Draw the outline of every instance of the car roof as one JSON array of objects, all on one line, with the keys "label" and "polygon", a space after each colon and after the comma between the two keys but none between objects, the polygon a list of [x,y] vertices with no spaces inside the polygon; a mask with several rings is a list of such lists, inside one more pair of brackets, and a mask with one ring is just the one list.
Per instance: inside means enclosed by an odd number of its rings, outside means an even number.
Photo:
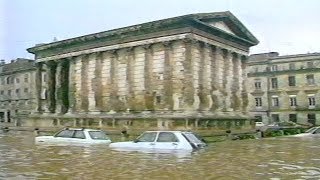
[{"label": "car roof", "polygon": [[81,128],[66,128],[62,130],[77,130],[90,131],[103,131],[99,129],[95,129]]},{"label": "car roof", "polygon": [[189,131],[177,131],[163,130],[159,130],[157,131],[144,131],[147,132],[166,132],[179,133],[193,133]]}]

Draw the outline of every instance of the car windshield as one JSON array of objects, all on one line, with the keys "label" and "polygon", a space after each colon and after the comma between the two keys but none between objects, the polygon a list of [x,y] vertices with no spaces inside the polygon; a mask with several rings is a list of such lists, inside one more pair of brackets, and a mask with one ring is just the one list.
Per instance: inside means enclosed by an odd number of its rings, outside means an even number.
[{"label": "car windshield", "polygon": [[313,133],[314,130],[318,128],[314,127],[309,129],[304,133]]},{"label": "car windshield", "polygon": [[56,137],[71,138],[72,138],[73,134],[74,134],[74,130],[63,130],[61,131],[54,136]]},{"label": "car windshield", "polygon": [[91,138],[95,140],[104,140],[109,139],[103,131],[90,131],[88,132]]},{"label": "car windshield", "polygon": [[195,134],[191,133],[184,133],[184,135],[188,140],[189,142],[198,144],[202,144],[205,143],[201,141]]},{"label": "car windshield", "polygon": [[145,133],[144,133],[136,139],[138,142],[154,142],[157,134],[157,132],[147,132]]}]

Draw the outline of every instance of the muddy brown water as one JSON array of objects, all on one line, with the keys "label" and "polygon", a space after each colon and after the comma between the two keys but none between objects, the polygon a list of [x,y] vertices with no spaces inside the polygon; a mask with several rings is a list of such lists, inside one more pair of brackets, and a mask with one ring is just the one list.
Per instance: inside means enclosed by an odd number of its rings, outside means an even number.
[{"label": "muddy brown water", "polygon": [[[34,144],[34,134],[30,132],[14,131],[10,131],[5,133],[0,131],[0,179],[138,179],[195,179],[199,180],[206,179],[314,179],[320,179],[320,139],[314,138],[292,138],[287,137],[230,141],[211,143],[204,150],[193,152],[176,152],[172,153],[148,152],[124,152],[112,150],[105,145],[69,146],[46,146]],[[119,137],[113,137],[114,140]]]}]

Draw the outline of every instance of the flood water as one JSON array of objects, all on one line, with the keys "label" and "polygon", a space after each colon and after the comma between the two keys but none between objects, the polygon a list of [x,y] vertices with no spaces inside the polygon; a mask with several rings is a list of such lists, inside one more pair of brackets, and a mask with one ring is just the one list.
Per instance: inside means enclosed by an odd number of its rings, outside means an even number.
[{"label": "flood water", "polygon": [[200,180],[205,179],[314,179],[320,179],[320,139],[312,138],[277,138],[254,140],[228,141],[209,144],[209,146],[201,151],[189,153],[155,153],[133,152],[121,152],[109,149],[106,145],[82,146],[42,146],[34,144],[34,134],[30,132],[22,132],[10,131],[6,133],[0,131],[0,179],[138,179],[196,179]]}]

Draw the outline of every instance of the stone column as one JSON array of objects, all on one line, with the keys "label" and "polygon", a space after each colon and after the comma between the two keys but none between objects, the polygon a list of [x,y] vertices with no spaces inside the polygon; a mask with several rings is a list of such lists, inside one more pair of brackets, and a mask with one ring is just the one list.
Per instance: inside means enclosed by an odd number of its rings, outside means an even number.
[{"label": "stone column", "polygon": [[225,50],[224,62],[223,85],[224,90],[225,94],[225,99],[224,110],[227,111],[232,111],[231,106],[231,97],[232,93],[231,89],[233,77],[233,72],[232,55],[231,51],[227,50]]},{"label": "stone column", "polygon": [[77,74],[75,72],[76,60],[73,56],[73,58],[68,59],[69,63],[69,67],[68,84],[69,89],[68,94],[68,98],[69,104],[68,113],[72,114],[73,113],[75,112],[76,99],[75,95],[76,91],[76,82],[75,77]]},{"label": "stone column", "polygon": [[211,61],[210,52],[211,48],[207,43],[203,43],[200,47],[200,61],[199,80],[199,92],[200,106],[200,110],[204,111],[209,110],[212,104],[210,92],[211,90],[211,76],[210,78],[211,72]]},{"label": "stone column", "polygon": [[214,111],[218,112],[222,110],[223,106],[223,102],[224,96],[222,93],[223,93],[223,71],[224,67],[223,50],[219,47],[213,47],[212,50],[213,51],[212,58],[212,67],[211,65],[212,71],[210,72],[212,72],[211,76],[212,78],[212,82],[211,86],[212,90],[211,97],[212,95],[212,103],[211,110]]},{"label": "stone column", "polygon": [[245,114],[247,112],[248,102],[248,95],[246,82],[248,82],[247,79],[247,68],[246,66],[247,56],[242,56],[241,59],[242,78],[243,76],[242,83],[242,99],[243,103],[242,106],[242,110]]},{"label": "stone column", "polygon": [[168,42],[163,42],[164,50],[165,51],[164,58],[164,74],[163,78],[164,82],[164,99],[166,107],[166,109],[171,110],[173,110],[173,92],[172,81],[173,75],[172,68],[173,64],[172,53],[172,42],[170,42],[166,41]]},{"label": "stone column", "polygon": [[[231,105],[232,107],[235,111],[239,111],[241,108],[242,104],[241,97],[240,82],[240,78],[242,75],[241,73],[240,75],[241,63],[239,57],[239,55],[234,53],[233,56],[232,63],[233,61],[233,72],[232,89],[231,87],[232,95],[232,101]],[[242,74],[242,71],[241,72]],[[242,89],[242,86],[241,87]]]},{"label": "stone column", "polygon": [[59,98],[61,102],[61,113],[67,113],[67,112],[69,108],[69,73],[69,69],[70,63],[68,59],[64,59],[61,63],[61,77],[60,82],[61,86],[60,89],[56,90],[59,92]]},{"label": "stone column", "polygon": [[134,82],[134,76],[135,70],[134,66],[135,62],[135,51],[134,47],[132,47],[127,49],[126,48],[127,52],[126,52],[128,57],[127,60],[127,75],[126,73],[127,79],[127,90],[128,108],[131,110],[136,110],[135,107],[135,99]]},{"label": "stone column", "polygon": [[102,97],[102,87],[103,89],[102,82],[102,61],[103,57],[102,53],[97,53],[96,55],[95,62],[94,79],[92,79],[92,88],[94,92],[95,106],[97,111],[101,112],[102,110],[102,106],[103,102]]},{"label": "stone column", "polygon": [[61,114],[62,112],[62,102],[61,91],[62,87],[61,83],[62,79],[62,60],[58,60],[60,61],[56,61],[56,68],[55,83],[56,81],[55,86],[55,100],[56,104],[55,105],[55,113]]},{"label": "stone column", "polygon": [[36,76],[35,80],[36,86],[36,97],[37,107],[35,111],[35,112],[40,113],[42,113],[43,112],[42,105],[41,95],[42,91],[42,77],[43,63],[41,62],[37,63],[36,64],[36,72],[35,76]]},{"label": "stone column", "polygon": [[80,95],[81,99],[80,111],[83,112],[88,112],[88,108],[89,104],[88,99],[88,55],[85,55],[81,57],[81,76],[81,92],[80,90],[81,96]]},{"label": "stone column", "polygon": [[145,67],[144,72],[145,76],[145,101],[146,109],[149,110],[154,110],[154,102],[153,93],[154,87],[153,83],[154,81],[152,72],[153,62],[153,51],[152,46],[151,44],[148,44],[143,46],[144,50],[145,48]]},{"label": "stone column", "polygon": [[116,50],[111,50],[113,51],[109,51],[110,55],[111,62],[110,75],[111,84],[110,95],[109,103],[107,104],[110,104],[112,110],[116,110],[123,109],[123,107],[121,107],[121,104],[119,100],[118,93],[118,58],[118,54]]},{"label": "stone column", "polygon": [[95,66],[96,61],[96,57],[97,53],[90,53],[92,54],[88,54],[88,57],[87,62],[88,60],[87,69],[87,75],[86,77],[87,81],[87,85],[88,103],[88,112],[92,113],[96,113],[97,109],[96,111],[95,91],[94,83],[95,79],[95,70],[96,64]]},{"label": "stone column", "polygon": [[185,104],[184,110],[193,108],[194,98],[195,91],[194,88],[193,69],[192,62],[192,40],[190,39],[184,39],[185,51],[185,59],[183,63],[184,71],[184,85],[183,89],[184,106]]},{"label": "stone column", "polygon": [[48,84],[48,109],[50,113],[55,113],[56,103],[55,95],[56,87],[56,66],[57,68],[56,62],[52,61],[47,61],[49,62],[46,62],[47,67],[48,71],[47,70]]}]

